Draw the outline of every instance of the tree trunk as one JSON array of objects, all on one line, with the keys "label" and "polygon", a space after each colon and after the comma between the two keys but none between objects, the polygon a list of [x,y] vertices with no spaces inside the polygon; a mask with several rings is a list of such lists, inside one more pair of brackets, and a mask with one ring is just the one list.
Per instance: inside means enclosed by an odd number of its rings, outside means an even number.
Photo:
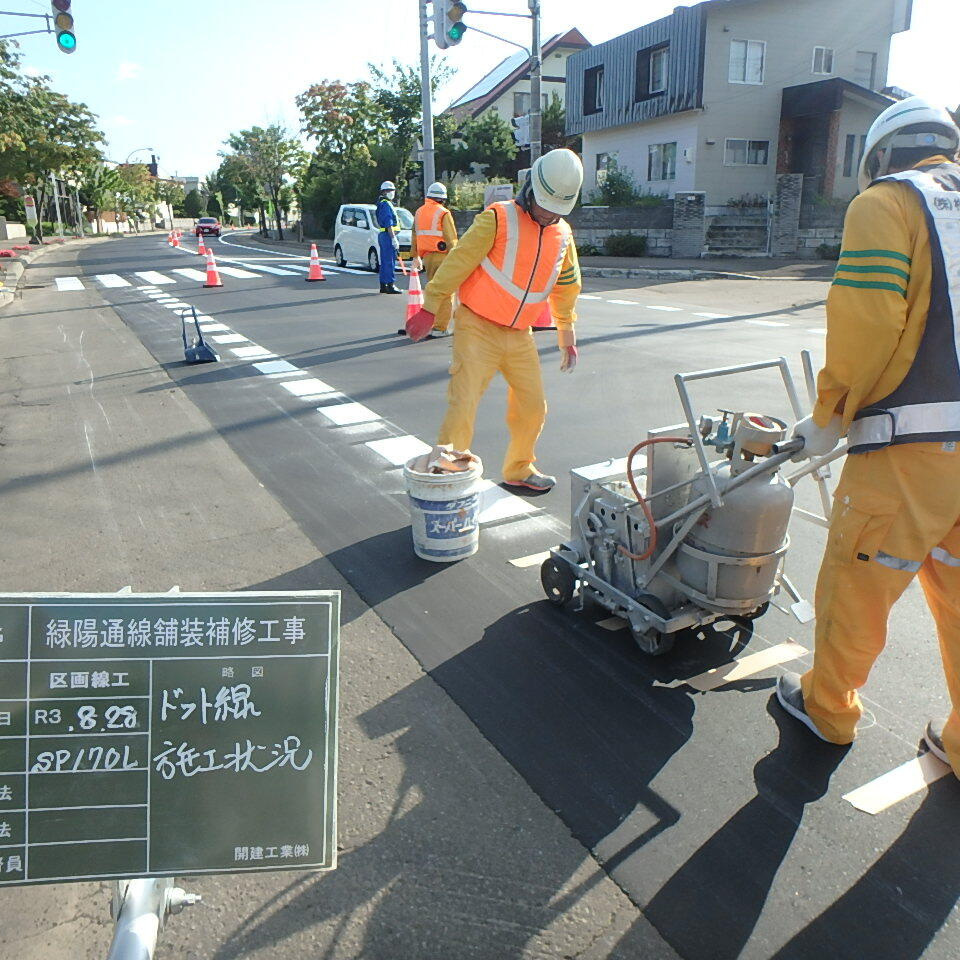
[{"label": "tree trunk", "polygon": [[281,211],[278,196],[278,191],[273,190],[273,198],[274,212],[278,233],[278,240],[283,240],[282,224],[281,219]]}]

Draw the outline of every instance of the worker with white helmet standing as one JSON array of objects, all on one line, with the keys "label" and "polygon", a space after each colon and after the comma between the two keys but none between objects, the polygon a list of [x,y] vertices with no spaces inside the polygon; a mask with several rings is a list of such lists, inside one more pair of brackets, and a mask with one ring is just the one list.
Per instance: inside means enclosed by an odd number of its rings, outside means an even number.
[{"label": "worker with white helmet standing", "polygon": [[812,415],[795,426],[794,435],[805,438],[805,455],[826,454],[846,433],[850,450],[839,483],[816,594],[817,629],[813,668],[802,676],[787,674],[778,682],[777,695],[783,707],[825,741],[851,743],[862,711],[858,692],[885,643],[889,610],[917,574],[935,620],[953,709],[946,721],[932,720],[923,735],[931,751],[960,774],[960,335],[960,166],[957,162],[960,133],[948,111],[913,96],[884,110],[869,130],[860,170],[860,194],[848,208],[839,262],[827,303],[826,362],[818,377],[818,397]]},{"label": "worker with white helmet standing", "polygon": [[[447,256],[456,244],[458,236],[452,213],[446,208],[447,190],[442,182],[434,182],[427,189],[425,202],[415,211],[411,250],[425,269],[428,282],[433,278]],[[452,312],[453,300],[452,295],[439,304],[431,334],[443,336],[447,334]]]},{"label": "worker with white helmet standing", "polygon": [[545,421],[546,409],[539,358],[531,329],[548,306],[557,327],[562,371],[571,371],[576,364],[575,306],[582,282],[571,227],[561,218],[573,209],[583,181],[582,164],[575,153],[558,148],[537,159],[516,200],[496,202],[479,214],[425,289],[424,308],[407,322],[407,333],[416,341],[429,334],[442,303],[458,291],[460,304],[456,311],[447,410],[437,441],[466,452],[471,445],[477,406],[493,375],[500,371],[508,385],[507,422],[511,437],[503,466],[503,480],[507,485],[541,493],[553,488],[557,480],[534,469],[535,445]]},{"label": "worker with white helmet standing", "polygon": [[399,222],[393,203],[396,193],[395,184],[391,181],[384,181],[380,187],[380,194],[375,213],[378,230],[378,248],[380,293],[399,294],[403,292],[395,286],[395,273],[396,261],[399,254],[399,240],[398,236]]}]

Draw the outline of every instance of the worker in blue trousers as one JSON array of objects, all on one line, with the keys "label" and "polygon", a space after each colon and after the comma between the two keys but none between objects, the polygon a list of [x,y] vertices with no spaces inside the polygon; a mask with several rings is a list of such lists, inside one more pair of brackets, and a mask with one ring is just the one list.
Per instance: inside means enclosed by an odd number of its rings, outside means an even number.
[{"label": "worker in blue trousers", "polygon": [[395,266],[399,251],[399,240],[398,236],[399,224],[397,214],[392,202],[396,194],[395,183],[385,180],[380,187],[380,195],[376,208],[376,217],[378,232],[379,266],[380,293],[393,294],[402,294],[395,284]]}]

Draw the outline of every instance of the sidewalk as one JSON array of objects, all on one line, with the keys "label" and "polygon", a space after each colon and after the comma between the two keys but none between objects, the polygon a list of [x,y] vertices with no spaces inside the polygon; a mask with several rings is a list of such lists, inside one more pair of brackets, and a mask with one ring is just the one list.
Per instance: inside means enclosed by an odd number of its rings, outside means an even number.
[{"label": "sidewalk", "polygon": [[[315,548],[94,289],[78,291],[66,301],[53,290],[30,290],[0,316],[0,492],[5,520],[0,562],[4,591],[114,591],[130,583],[135,591],[278,589],[340,589],[343,595],[340,737],[340,868],[329,875],[281,873],[187,879],[185,887],[202,894],[205,903],[167,922],[157,959],[248,957],[278,960],[299,957],[488,960],[492,958],[678,958],[635,907],[552,813]],[[0,956],[29,960],[103,960],[110,934],[106,885],[80,884],[0,889]],[[80,248],[61,250],[29,270],[41,282],[74,263]]]}]

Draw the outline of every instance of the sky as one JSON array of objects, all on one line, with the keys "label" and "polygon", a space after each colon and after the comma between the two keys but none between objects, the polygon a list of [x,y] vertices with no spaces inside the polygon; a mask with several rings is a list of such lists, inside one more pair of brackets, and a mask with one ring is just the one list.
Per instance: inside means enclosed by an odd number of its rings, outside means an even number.
[{"label": "sky", "polygon": [[[52,35],[21,37],[22,65],[32,72],[49,74],[56,89],[88,105],[100,118],[110,160],[148,161],[151,147],[159,158],[161,175],[205,176],[217,167],[224,139],[233,131],[279,121],[295,134],[301,124],[293,98],[319,80],[353,81],[366,77],[368,63],[387,65],[394,58],[409,64],[419,63],[418,0],[363,0],[362,4],[323,0],[74,0],[72,9],[78,45],[73,55],[59,53]],[[953,107],[960,103],[960,74],[953,30],[943,27],[954,22],[956,0],[914,0],[912,30],[894,37],[888,82]],[[678,0],[594,0],[588,6],[573,0],[541,0],[543,39],[576,26],[594,44],[671,13]],[[517,47],[468,31],[462,43],[447,52],[447,61],[457,72],[437,96],[438,109],[450,103]],[[529,20],[468,14],[464,21],[521,43],[529,41]],[[467,0],[468,7],[525,13],[523,0]],[[41,13],[50,11],[48,0],[5,0],[3,9]],[[35,21],[0,16],[1,33],[11,32]],[[860,0],[866,17],[875,0]]]}]

